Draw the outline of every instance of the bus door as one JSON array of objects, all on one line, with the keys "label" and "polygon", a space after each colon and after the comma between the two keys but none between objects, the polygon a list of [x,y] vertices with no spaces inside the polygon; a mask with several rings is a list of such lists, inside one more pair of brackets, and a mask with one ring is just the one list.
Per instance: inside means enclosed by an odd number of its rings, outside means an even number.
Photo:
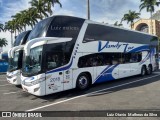
[{"label": "bus door", "polygon": [[63,80],[63,72],[53,72],[55,73],[50,73],[46,74],[46,94],[54,93],[55,92],[62,91],[63,89],[63,84],[62,86],[63,82],[62,84]]},{"label": "bus door", "polygon": [[64,80],[64,72],[62,64],[61,65],[62,60],[60,60],[63,55],[63,53],[59,52],[47,52],[46,55],[46,64],[43,66],[45,66],[47,71],[46,74],[46,94],[48,94],[56,92],[63,91],[64,87],[63,86],[64,82],[63,84]]}]

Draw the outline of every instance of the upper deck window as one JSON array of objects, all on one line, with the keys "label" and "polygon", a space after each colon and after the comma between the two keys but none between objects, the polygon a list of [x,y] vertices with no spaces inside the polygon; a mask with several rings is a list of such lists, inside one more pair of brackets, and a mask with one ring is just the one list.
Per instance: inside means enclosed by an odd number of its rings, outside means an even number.
[{"label": "upper deck window", "polygon": [[79,33],[84,22],[84,19],[72,17],[64,16],[58,16],[54,17],[48,29],[46,36],[49,37],[62,37],[73,38],[73,39],[78,37]]},{"label": "upper deck window", "polygon": [[86,30],[83,42],[85,43],[85,42],[102,41],[106,41],[123,42],[131,43],[146,44],[150,44],[150,41],[155,37],[150,35],[149,35],[136,32],[128,30],[123,29],[110,26],[101,25],[97,24],[88,24],[87,30]]}]

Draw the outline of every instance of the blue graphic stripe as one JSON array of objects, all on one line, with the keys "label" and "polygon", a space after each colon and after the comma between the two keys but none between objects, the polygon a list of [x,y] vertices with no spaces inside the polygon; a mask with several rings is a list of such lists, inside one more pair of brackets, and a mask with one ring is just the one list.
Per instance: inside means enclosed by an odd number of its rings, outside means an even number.
[{"label": "blue graphic stripe", "polygon": [[154,56],[155,52],[156,52],[154,47],[153,49],[152,47],[150,57],[150,64],[152,61],[152,56]]},{"label": "blue graphic stripe", "polygon": [[[109,66],[111,67],[108,69],[106,69],[102,72],[101,73],[96,79],[94,82],[95,83],[99,83],[107,81],[114,80],[115,79],[112,75],[113,70],[120,64],[116,64],[118,65]],[[107,66],[107,68],[108,68],[108,67]]]},{"label": "blue graphic stripe", "polygon": [[143,46],[141,46],[131,50],[130,52],[129,50],[129,53],[136,52],[144,51],[148,51],[149,50],[149,46],[147,45]]},{"label": "blue graphic stripe", "polygon": [[148,53],[146,57],[140,62],[140,65],[147,61],[150,57],[151,55],[151,53]]},{"label": "blue graphic stripe", "polygon": [[100,77],[102,76],[100,75],[103,75],[106,71],[112,67],[114,66],[109,66],[105,68],[97,77],[94,82]]},{"label": "blue graphic stripe", "polygon": [[153,57],[155,50],[154,52],[154,48],[152,48],[144,59],[145,60],[141,60],[143,61],[139,63],[142,64],[148,60],[149,58],[150,60],[150,64],[152,60],[152,55]]}]

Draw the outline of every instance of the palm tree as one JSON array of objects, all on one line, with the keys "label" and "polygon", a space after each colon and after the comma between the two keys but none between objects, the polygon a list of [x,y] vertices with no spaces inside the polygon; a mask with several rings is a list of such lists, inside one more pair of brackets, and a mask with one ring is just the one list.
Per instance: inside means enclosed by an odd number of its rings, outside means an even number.
[{"label": "palm tree", "polygon": [[141,5],[139,7],[141,12],[145,7],[148,13],[149,12],[150,12],[151,18],[151,32],[153,35],[152,26],[152,15],[155,10],[155,6],[159,6],[160,4],[160,2],[157,2],[157,0],[141,0]]},{"label": "palm tree", "polygon": [[134,11],[129,10],[129,13],[123,15],[125,16],[121,19],[124,21],[127,21],[127,24],[130,23],[131,29],[133,28],[134,20],[141,18],[139,17],[140,15],[140,13],[137,13]]},{"label": "palm tree", "polygon": [[15,14],[17,15],[12,16],[13,20],[11,21],[14,21],[14,25],[15,31],[14,29],[16,35],[16,31],[17,29],[18,33],[24,29],[22,28],[24,25],[24,21],[23,17],[24,13],[23,15],[21,11],[20,13]]},{"label": "palm tree", "polygon": [[117,20],[114,24],[114,26],[119,26],[120,27],[124,25],[120,22],[119,24]]},{"label": "palm tree", "polygon": [[55,4],[59,4],[62,9],[62,5],[59,0],[44,0],[45,2],[46,4],[47,2],[47,8],[46,8],[49,14],[52,15],[52,11],[51,6],[55,7],[54,6]]},{"label": "palm tree", "polygon": [[4,30],[4,26],[1,22],[0,25],[0,32]]},{"label": "palm tree", "polygon": [[54,4],[59,4],[62,9],[62,5],[59,0],[47,0],[51,2],[53,7],[54,7]]},{"label": "palm tree", "polygon": [[25,16],[26,22],[28,22],[32,28],[33,30],[33,25],[34,27],[37,22],[38,24],[38,19],[42,20],[43,19],[39,14],[36,9],[37,8],[31,8],[33,7],[29,8]]},{"label": "palm tree", "polygon": [[14,29],[12,21],[9,21],[5,23],[4,29],[5,31],[9,31],[11,34],[11,46],[13,46],[13,37]]},{"label": "palm tree", "polygon": [[46,17],[48,17],[48,15],[46,11],[47,11],[47,7],[45,1],[43,0],[33,0],[29,2],[33,8],[36,8],[36,11],[40,14],[41,18]]},{"label": "palm tree", "polygon": [[4,38],[0,38],[0,47],[2,47],[8,45],[7,40]]}]

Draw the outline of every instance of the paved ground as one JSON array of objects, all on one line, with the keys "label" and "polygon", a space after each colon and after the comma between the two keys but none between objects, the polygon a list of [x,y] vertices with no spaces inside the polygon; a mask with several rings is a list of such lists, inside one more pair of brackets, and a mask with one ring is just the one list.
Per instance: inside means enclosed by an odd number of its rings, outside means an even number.
[{"label": "paved ground", "polygon": [[[89,90],[83,91],[71,90],[50,95],[42,97],[37,97],[22,91],[21,87],[12,85],[6,82],[5,75],[0,75],[0,111],[82,111],[87,110],[85,111],[92,110],[129,110],[159,110],[160,108],[160,72],[156,72],[151,75],[143,77],[139,76],[132,77],[123,79],[92,86]],[[99,119],[108,120],[108,119],[117,120],[121,119],[123,120],[128,119],[133,120],[137,120],[137,118],[99,118]],[[160,118],[138,118],[139,119],[146,120],[155,119],[159,120]],[[73,119],[79,120],[80,118],[64,118],[67,119]],[[90,119],[95,120],[98,118],[85,118],[86,119]],[[56,118],[59,119],[61,118]]]}]

